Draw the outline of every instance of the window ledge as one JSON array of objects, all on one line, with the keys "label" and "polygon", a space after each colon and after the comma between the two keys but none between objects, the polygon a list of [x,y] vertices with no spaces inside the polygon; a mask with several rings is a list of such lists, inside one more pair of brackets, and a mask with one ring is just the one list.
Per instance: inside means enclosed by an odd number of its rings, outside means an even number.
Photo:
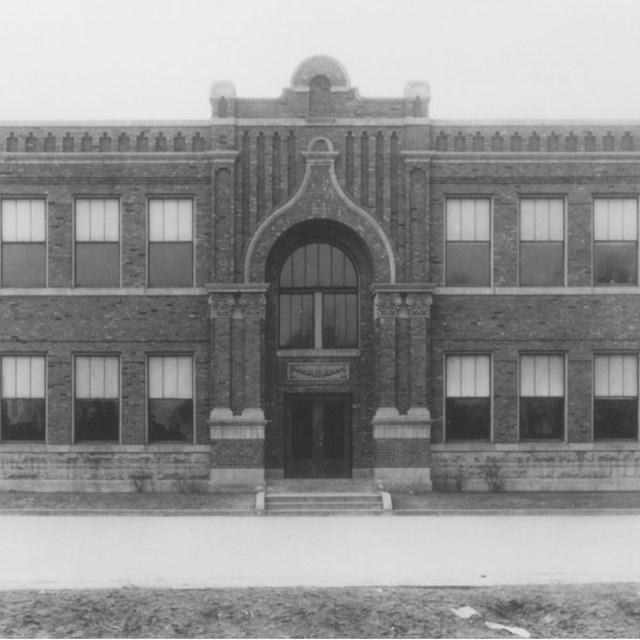
[{"label": "window ledge", "polygon": [[360,349],[281,349],[277,351],[277,357],[289,357],[293,358],[302,357],[325,357],[329,358],[344,357],[360,357]]},{"label": "window ledge", "polygon": [[210,453],[210,444],[189,444],[168,442],[164,443],[122,445],[110,443],[84,443],[59,445],[30,442],[5,441],[0,444],[0,453],[7,452],[17,453],[22,452],[65,453],[151,453],[158,452],[167,453],[171,452],[180,453]]},{"label": "window ledge", "polygon": [[489,443],[485,441],[473,441],[431,444],[431,452],[496,452],[525,452],[546,451],[550,452],[565,451],[607,451],[640,450],[640,443],[636,440],[603,441],[584,443],[572,443],[560,441],[529,442],[511,443]]}]

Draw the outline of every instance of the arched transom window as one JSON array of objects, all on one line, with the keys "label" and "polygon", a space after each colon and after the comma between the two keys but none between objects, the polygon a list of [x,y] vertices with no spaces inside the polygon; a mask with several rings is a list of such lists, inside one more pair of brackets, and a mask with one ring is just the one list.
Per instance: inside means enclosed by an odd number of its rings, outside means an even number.
[{"label": "arched transom window", "polygon": [[283,349],[327,349],[356,348],[358,344],[358,277],[353,261],[340,249],[327,243],[313,242],[297,248],[286,260],[280,272],[279,283],[279,347]]}]

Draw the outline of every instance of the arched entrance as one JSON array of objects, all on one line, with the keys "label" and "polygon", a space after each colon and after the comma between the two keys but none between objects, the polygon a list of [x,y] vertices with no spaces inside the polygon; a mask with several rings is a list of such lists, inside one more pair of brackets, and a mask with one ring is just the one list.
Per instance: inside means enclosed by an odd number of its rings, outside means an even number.
[{"label": "arched entrance", "polygon": [[267,476],[294,478],[350,478],[372,468],[371,399],[372,370],[371,333],[373,320],[369,293],[372,275],[371,259],[363,241],[348,227],[333,220],[311,220],[296,225],[283,234],[271,249],[267,262],[267,279],[270,284],[266,314],[266,358],[265,413],[269,424],[265,440]]}]

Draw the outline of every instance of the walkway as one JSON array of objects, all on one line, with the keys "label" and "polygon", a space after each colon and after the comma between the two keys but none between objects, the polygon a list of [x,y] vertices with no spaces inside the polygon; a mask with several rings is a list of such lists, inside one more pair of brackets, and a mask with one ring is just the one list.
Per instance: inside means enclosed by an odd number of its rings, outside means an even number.
[{"label": "walkway", "polygon": [[0,585],[1,589],[108,587],[127,585],[182,588],[239,586],[468,585],[568,582],[640,581],[640,516],[550,516],[337,517],[293,518],[184,517],[0,516]]}]

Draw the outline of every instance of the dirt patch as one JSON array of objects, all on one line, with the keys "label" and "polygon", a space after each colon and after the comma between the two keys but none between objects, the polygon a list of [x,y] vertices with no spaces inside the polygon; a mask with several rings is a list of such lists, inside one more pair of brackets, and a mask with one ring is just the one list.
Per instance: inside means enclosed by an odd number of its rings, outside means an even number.
[{"label": "dirt patch", "polygon": [[251,511],[255,509],[255,493],[45,493],[9,492],[0,494],[0,510],[30,511],[35,510],[81,511],[86,510],[112,511],[116,510],[151,511],[165,510],[170,511]]},{"label": "dirt patch", "polygon": [[[88,591],[34,591],[0,592],[0,636],[4,638],[64,637],[197,638],[241,637],[412,638],[491,638],[516,637],[505,631],[493,631],[485,626],[486,620],[523,628],[534,637],[554,638],[637,637],[640,624],[640,604],[639,585],[620,584],[616,585],[540,586],[455,589],[451,588],[265,588],[210,590],[152,590],[132,588]],[[463,606],[473,607],[480,614],[465,621],[451,611]]]},{"label": "dirt patch", "polygon": [[537,492],[465,493],[392,493],[394,510],[492,510],[497,509],[516,510],[595,509],[599,510],[616,509],[640,509],[640,492],[630,491],[626,492]]}]

